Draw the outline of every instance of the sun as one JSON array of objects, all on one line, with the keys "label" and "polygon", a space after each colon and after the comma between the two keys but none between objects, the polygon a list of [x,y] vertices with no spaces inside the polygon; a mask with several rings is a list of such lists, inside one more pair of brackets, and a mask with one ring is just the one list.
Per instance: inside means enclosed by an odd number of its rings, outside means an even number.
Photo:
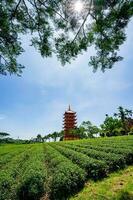
[{"label": "sun", "polygon": [[80,13],[83,9],[83,3],[79,0],[75,2],[74,7],[74,11]]}]

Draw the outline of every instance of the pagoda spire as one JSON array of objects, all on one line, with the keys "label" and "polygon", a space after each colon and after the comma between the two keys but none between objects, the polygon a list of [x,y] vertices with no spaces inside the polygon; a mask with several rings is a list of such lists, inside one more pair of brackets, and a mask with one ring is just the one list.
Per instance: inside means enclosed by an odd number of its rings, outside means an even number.
[{"label": "pagoda spire", "polygon": [[71,111],[71,108],[69,103],[68,111]]}]

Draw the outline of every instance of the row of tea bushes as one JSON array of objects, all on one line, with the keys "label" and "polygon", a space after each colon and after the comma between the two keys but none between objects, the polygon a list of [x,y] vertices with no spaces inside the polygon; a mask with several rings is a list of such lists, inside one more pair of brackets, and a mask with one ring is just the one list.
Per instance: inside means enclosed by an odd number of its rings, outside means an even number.
[{"label": "row of tea bushes", "polygon": [[36,200],[46,193],[46,184],[45,186],[47,175],[47,169],[44,163],[44,156],[43,149],[42,145],[37,145],[36,148],[35,148],[31,151],[29,159],[26,161],[23,172],[18,189],[17,194],[19,198],[19,200]]},{"label": "row of tea bushes", "polygon": [[16,149],[20,150],[18,149],[23,149],[24,148],[24,144],[18,144],[20,145],[12,144],[3,144],[1,145],[0,146],[0,156],[2,156],[12,152],[16,150]]},{"label": "row of tea bushes", "polygon": [[26,160],[28,155],[28,153],[24,151],[23,153],[18,155],[13,158],[11,162],[7,165],[6,164],[6,168],[3,168],[0,172],[0,198],[1,200],[12,199],[13,199],[13,196],[15,200],[16,192],[18,190],[16,190],[18,183],[16,180],[21,176],[22,167]]},{"label": "row of tea bushes", "polygon": [[[7,153],[0,155],[0,169],[6,168],[6,165],[9,165],[11,161],[15,159],[15,157],[20,157],[21,153],[23,154],[25,150],[25,149],[22,145],[20,146],[19,146],[16,148],[11,149],[11,151]],[[28,150],[33,146],[28,146],[27,149]]]},{"label": "row of tea bushes", "polygon": [[[82,148],[93,149],[98,151],[102,151],[107,153],[111,153],[120,154],[124,156],[126,160],[127,165],[128,164],[132,164],[133,162],[133,146],[127,146],[129,145],[125,146],[127,145],[122,146],[118,144],[117,143],[114,147],[114,144],[109,144],[111,145],[105,144],[100,144],[96,143],[92,145],[93,144],[87,143],[89,144],[85,143],[76,143],[76,141],[73,145],[73,143],[69,143],[75,147],[76,146],[78,146]],[[67,142],[66,145],[68,144]]]},{"label": "row of tea bushes", "polygon": [[67,140],[67,143],[71,144],[75,143],[73,144],[83,144],[102,145],[102,144],[109,145],[109,146],[112,145],[126,146],[127,148],[129,147],[133,147],[133,137],[131,136],[119,136],[121,137],[117,136],[119,137],[112,137],[98,138],[90,139],[86,139],[75,141],[70,141],[68,142]]},{"label": "row of tea bushes", "polygon": [[[44,180],[44,176],[43,170],[44,172],[43,160],[39,162],[39,156],[40,156],[39,152],[38,153],[38,157],[36,160],[36,153],[37,151],[43,152],[42,151],[39,147],[35,146],[31,147],[33,148],[28,148],[22,153],[14,157],[10,163],[5,168],[0,171],[0,200],[9,200],[26,199],[39,199],[34,196],[35,193],[38,198],[37,194],[41,195],[40,194],[40,191],[37,185],[38,184],[39,185],[40,181],[44,187],[44,181],[40,180],[41,176]],[[42,154],[42,159],[44,159]],[[42,192],[41,190],[41,194],[42,196]],[[44,188],[43,186],[43,190],[44,190]],[[37,181],[38,178],[38,183]]]},{"label": "row of tea bushes", "polygon": [[86,175],[85,170],[81,169],[78,165],[74,164],[67,158],[61,154],[52,147],[46,144],[44,146],[44,151],[45,163],[47,163],[47,167],[49,176],[49,183],[46,183],[49,185],[50,191],[49,190],[50,199],[58,199],[56,200],[62,199],[66,199],[67,196],[77,191],[83,186],[86,179]]},{"label": "row of tea bushes", "polygon": [[128,143],[128,141],[121,141],[120,143],[120,139],[117,143],[117,141],[113,142],[114,141],[110,141],[104,140],[106,141],[99,139],[99,142],[98,139],[92,139],[92,141],[88,140],[84,141],[86,140],[84,140],[80,142],[81,141],[77,141],[73,142],[74,141],[67,142],[63,142],[66,144],[77,145],[75,146],[79,145],[77,146],[82,146],[86,147],[84,146],[90,146],[88,145],[95,147],[93,146],[103,147],[107,147],[118,148],[129,149],[133,151],[133,142],[131,139]]},{"label": "row of tea bushes", "polygon": [[86,170],[87,174],[87,177],[90,178],[94,179],[95,180],[102,178],[106,176],[108,172],[108,168],[107,164],[103,161],[100,161],[93,158],[89,157],[86,155],[82,153],[74,151],[75,150],[69,149],[63,146],[59,146],[56,142],[56,144],[55,145],[54,143],[50,145],[52,146],[62,154],[64,155],[82,168]]},{"label": "row of tea bushes", "polygon": [[[50,176],[54,177],[56,173],[56,169],[58,164],[59,170],[62,165],[62,161],[60,161],[60,156],[62,155],[73,162],[73,163],[78,165],[81,168],[85,170],[87,174],[86,177],[87,178],[99,179],[105,176],[110,172],[115,170],[120,169],[126,166],[126,164],[132,164],[133,150],[131,146],[133,140],[129,140],[121,143],[119,138],[118,145],[117,142],[113,142],[106,140],[105,141],[101,140],[102,141],[98,143],[99,139],[94,139],[96,140],[90,140],[70,141],[54,143],[50,143],[45,146],[49,149],[50,153],[49,155],[47,151],[45,157],[49,157],[47,162],[52,164],[48,164],[48,165],[50,169],[50,173],[48,174],[55,174]],[[51,179],[51,183],[53,182],[56,184],[54,184],[56,188],[57,196],[53,189],[51,189],[52,194],[53,194],[52,198],[55,199],[62,199],[62,197],[65,197],[65,192],[63,192],[62,188],[58,187],[57,186],[59,181],[60,184],[60,177],[59,179],[55,176],[58,180],[56,183]],[[63,186],[67,188],[63,181]],[[53,188],[53,184],[52,184],[49,188]],[[68,190],[70,194],[71,192],[72,194],[72,190]],[[126,149],[121,147],[126,146]],[[51,172],[52,168],[54,168],[55,169]],[[65,169],[65,165],[63,165],[64,170]],[[129,145],[128,147],[128,143],[129,141]],[[57,192],[60,191],[60,193]],[[113,147],[110,146],[112,145]]]},{"label": "row of tea bushes", "polygon": [[63,145],[78,152],[80,152],[90,157],[94,158],[98,160],[103,160],[108,165],[109,169],[109,171],[115,171],[115,170],[123,168],[126,164],[126,161],[124,156],[122,155],[117,155],[113,153],[107,153],[102,151],[98,151],[93,149],[86,148],[74,145],[65,144],[61,143],[60,145]]},{"label": "row of tea bushes", "polygon": [[100,147],[105,147],[118,148],[122,148],[126,150],[127,149],[128,150],[132,150],[133,152],[133,142],[132,144],[124,143],[117,143],[119,144],[115,143],[116,144],[112,143],[111,144],[109,143],[105,143],[101,144],[103,143],[97,144],[99,143],[95,144]]},{"label": "row of tea bushes", "polygon": [[115,147],[116,148],[112,147],[104,146],[100,146],[96,145],[98,146],[91,145],[87,144],[89,145],[85,145],[81,144],[83,145],[79,145],[77,146],[83,147],[89,149],[87,148],[92,149],[99,151],[102,151],[107,153],[111,153],[120,154],[124,156],[127,164],[132,164],[133,162],[133,150],[130,148],[124,149],[126,148],[118,147],[117,148]]}]

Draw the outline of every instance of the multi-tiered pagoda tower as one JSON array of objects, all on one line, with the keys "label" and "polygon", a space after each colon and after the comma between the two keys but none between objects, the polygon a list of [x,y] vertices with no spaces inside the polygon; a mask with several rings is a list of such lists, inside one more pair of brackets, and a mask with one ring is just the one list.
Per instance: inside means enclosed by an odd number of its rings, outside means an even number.
[{"label": "multi-tiered pagoda tower", "polygon": [[64,121],[63,119],[64,125],[63,123],[64,127],[64,140],[70,140],[79,139],[77,135],[76,137],[75,135],[71,133],[71,130],[75,129],[77,124],[76,113],[77,112],[72,111],[70,107],[70,104],[68,109],[64,114]]}]

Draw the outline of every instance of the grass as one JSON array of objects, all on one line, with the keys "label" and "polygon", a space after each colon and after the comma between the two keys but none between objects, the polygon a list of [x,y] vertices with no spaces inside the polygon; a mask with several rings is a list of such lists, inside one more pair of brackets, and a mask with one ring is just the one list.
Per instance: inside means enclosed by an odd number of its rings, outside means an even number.
[{"label": "grass", "polygon": [[106,178],[101,181],[93,182],[95,181],[88,181],[85,185],[84,189],[79,193],[70,199],[73,200],[133,200],[133,166],[131,166],[123,170],[121,170],[117,172],[110,174],[109,177]]}]

